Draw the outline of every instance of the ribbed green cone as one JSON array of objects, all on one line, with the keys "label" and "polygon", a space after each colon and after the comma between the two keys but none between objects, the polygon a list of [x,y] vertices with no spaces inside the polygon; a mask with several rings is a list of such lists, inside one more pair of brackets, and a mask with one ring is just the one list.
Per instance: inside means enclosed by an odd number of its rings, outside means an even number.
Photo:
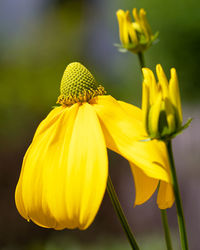
[{"label": "ribbed green cone", "polygon": [[63,105],[71,105],[75,103],[87,102],[94,97],[100,95],[104,95],[106,92],[102,86],[98,84],[91,73],[81,64],[77,62],[73,62],[75,63],[71,63],[67,66],[62,78],[61,83],[60,90],[61,94],[58,98],[57,104],[58,103],[59,103]]}]

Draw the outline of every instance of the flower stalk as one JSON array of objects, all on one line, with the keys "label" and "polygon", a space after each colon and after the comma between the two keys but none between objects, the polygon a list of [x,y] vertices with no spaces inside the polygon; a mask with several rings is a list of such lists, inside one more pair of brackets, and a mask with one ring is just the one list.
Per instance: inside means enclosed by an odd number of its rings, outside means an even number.
[{"label": "flower stalk", "polygon": [[141,52],[139,52],[137,53],[140,65],[141,71],[144,66],[145,68],[145,65],[144,54]]},{"label": "flower stalk", "polygon": [[167,218],[167,213],[166,209],[160,209],[161,213],[161,216],[164,229],[165,236],[166,246],[167,246],[167,250],[172,250],[173,248],[172,249],[172,244],[170,235],[170,231]]},{"label": "flower stalk", "polygon": [[177,212],[178,221],[179,227],[180,237],[182,248],[184,250],[188,250],[188,245],[186,229],[185,224],[184,216],[183,211],[181,198],[179,188],[178,183],[175,166],[173,157],[172,144],[171,140],[169,140],[165,142],[168,154],[169,161],[170,165],[170,170],[172,182],[174,193],[176,206]]},{"label": "flower stalk", "polygon": [[121,206],[116,193],[113,185],[110,176],[108,176],[107,187],[107,191],[111,200],[113,206],[118,217],[125,232],[131,246],[133,250],[139,250],[139,248],[135,239],[128,223],[124,214]]},{"label": "flower stalk", "polygon": [[[167,250],[171,250],[173,249],[172,247],[172,243],[171,239],[170,230],[168,223],[167,213],[166,209],[160,209],[162,221],[163,226],[165,235],[165,243],[166,241]],[[145,67],[145,63],[144,54],[141,52],[139,52],[138,54],[139,64],[140,62],[141,71],[143,70],[141,69]]]}]

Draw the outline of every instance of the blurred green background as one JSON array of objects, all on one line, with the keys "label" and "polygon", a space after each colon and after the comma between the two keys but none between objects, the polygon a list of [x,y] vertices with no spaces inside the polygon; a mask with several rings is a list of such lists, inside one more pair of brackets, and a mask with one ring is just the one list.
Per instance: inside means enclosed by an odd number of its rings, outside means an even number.
[{"label": "blurred green background", "polygon": [[[182,194],[190,247],[195,250],[199,248],[200,220],[200,202],[199,198],[200,186],[199,156],[200,126],[199,112],[200,102],[199,62],[200,54],[200,2],[193,0],[162,1],[156,0],[118,0],[114,1],[76,0],[0,0],[0,107],[0,136],[1,140],[0,149],[1,164],[0,179],[0,249],[9,250],[21,249],[28,250],[95,249],[130,249],[107,195],[106,194],[103,203],[95,221],[87,231],[69,230],[57,231],[40,228],[22,219],[15,208],[14,199],[15,187],[19,176],[22,160],[26,150],[31,141],[37,126],[55,104],[59,93],[59,85],[64,70],[68,63],[78,61],[85,65],[92,73],[100,84],[104,85],[108,93],[116,98],[140,106],[141,100],[141,76],[137,57],[128,53],[119,53],[113,43],[119,43],[118,32],[118,25],[115,13],[119,8],[132,10],[133,7],[144,8],[147,12],[147,17],[152,27],[153,32],[159,31],[159,42],[152,47],[145,53],[146,65],[155,72],[155,65],[160,62],[165,70],[168,77],[170,68],[175,67],[178,73],[181,92],[185,122],[188,117],[194,117],[191,127],[175,140],[175,150],[178,175]],[[134,185],[128,165],[126,161],[113,153],[109,152],[110,162],[110,171],[122,204],[142,249],[165,249],[164,239],[159,211],[155,203],[155,197],[142,206],[133,208],[134,196]],[[169,209],[170,225],[176,233],[177,227],[175,208]],[[175,249],[179,249],[178,240],[174,232],[174,239]]]}]

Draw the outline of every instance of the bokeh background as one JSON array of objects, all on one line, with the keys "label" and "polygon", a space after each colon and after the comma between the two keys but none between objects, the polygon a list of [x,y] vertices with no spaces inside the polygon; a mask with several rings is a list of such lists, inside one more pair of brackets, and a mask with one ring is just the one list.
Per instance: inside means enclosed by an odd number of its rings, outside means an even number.
[{"label": "bokeh background", "polygon": [[[199,114],[200,102],[199,62],[200,56],[200,2],[193,0],[170,0],[166,1],[152,0],[117,0],[113,1],[97,0],[0,0],[0,7],[0,143],[0,249],[7,250],[56,250],[109,249],[113,250],[130,249],[115,213],[106,194],[99,212],[94,222],[88,230],[84,231],[72,230],[57,231],[41,228],[22,219],[15,208],[14,197],[15,187],[19,176],[22,160],[26,150],[32,139],[35,130],[40,121],[45,117],[55,103],[59,94],[59,85],[64,70],[67,64],[74,61],[79,61],[89,68],[99,83],[103,84],[107,91],[116,98],[140,106],[141,102],[141,77],[137,57],[128,53],[119,53],[113,43],[119,43],[117,19],[115,13],[119,8],[132,10],[133,7],[144,8],[147,12],[147,16],[154,32],[159,31],[159,41],[145,53],[146,65],[155,71],[155,65],[161,62],[169,78],[169,68],[176,67],[179,76],[185,122],[189,116],[193,118],[191,126],[174,140],[175,158],[186,220],[190,249],[195,250],[199,249],[200,222],[200,173],[199,164],[200,154],[199,150],[200,140],[200,118]],[[134,198],[134,185],[128,164],[125,160],[109,151],[110,167],[110,172],[121,202],[131,226],[142,249],[147,250],[165,249],[164,237],[159,210],[156,205],[155,197],[140,207],[133,208]],[[177,224],[175,206],[168,211],[170,225],[174,232],[173,240],[176,249],[180,249],[177,231]]]}]

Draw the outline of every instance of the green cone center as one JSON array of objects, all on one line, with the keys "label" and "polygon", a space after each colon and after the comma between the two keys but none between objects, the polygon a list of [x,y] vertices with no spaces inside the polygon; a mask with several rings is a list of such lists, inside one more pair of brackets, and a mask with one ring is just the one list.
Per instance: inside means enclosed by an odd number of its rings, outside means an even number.
[{"label": "green cone center", "polygon": [[88,69],[81,64],[77,62],[73,62],[75,63],[70,63],[66,68],[62,78],[61,83],[60,90],[61,94],[58,98],[58,103],[66,105],[70,105],[79,102],[86,102],[96,96],[105,94],[106,93],[103,87],[97,83],[95,79]]}]

